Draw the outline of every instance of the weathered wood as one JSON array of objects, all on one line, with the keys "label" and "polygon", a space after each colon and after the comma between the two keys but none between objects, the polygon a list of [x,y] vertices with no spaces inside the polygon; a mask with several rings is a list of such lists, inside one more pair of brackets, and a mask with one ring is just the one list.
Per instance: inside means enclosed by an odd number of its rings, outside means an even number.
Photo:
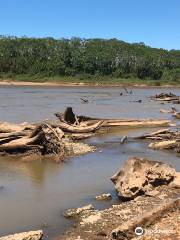
[{"label": "weathered wood", "polygon": [[152,149],[170,149],[175,147],[177,143],[177,141],[175,140],[169,140],[165,141],[155,142],[149,144],[148,147]]},{"label": "weathered wood", "polygon": [[17,132],[21,132],[25,130],[30,130],[34,129],[34,125],[28,124],[16,124],[5,122],[0,122],[0,133],[6,133]]},{"label": "weathered wood", "polygon": [[104,121],[100,121],[90,126],[85,127],[77,126],[73,126],[63,122],[59,122],[57,126],[61,129],[66,132],[75,133],[88,133],[96,131],[102,126],[103,122]]},{"label": "weathered wood", "polygon": [[95,136],[95,133],[82,133],[80,134],[76,133],[72,133],[68,135],[66,133],[66,137],[67,136],[73,140],[80,140],[92,137],[93,136]]},{"label": "weathered wood", "polygon": [[151,133],[147,133],[139,136],[134,137],[134,139],[142,139],[150,137],[155,137],[160,134],[162,134],[169,133],[170,129],[161,129],[159,130]]},{"label": "weathered wood", "polygon": [[137,226],[141,226],[142,228],[147,227],[153,223],[160,218],[164,216],[167,212],[172,211],[175,209],[180,209],[180,199],[174,199],[167,202],[165,201],[161,204],[149,211],[144,211],[146,212],[141,213],[141,215],[135,217],[127,222],[127,221],[123,224],[122,224],[118,227],[112,231],[112,238],[115,239],[130,239],[134,237],[134,232]]},{"label": "weathered wood", "polygon": [[20,131],[22,132],[18,132],[4,133],[0,133],[0,139],[8,138],[13,137],[19,137],[26,136],[28,133],[24,131]]},{"label": "weathered wood", "polygon": [[116,126],[127,127],[155,127],[164,126],[168,126],[170,125],[170,121],[168,120],[164,120],[144,119],[138,120],[134,119],[128,120],[123,119],[125,120],[112,120],[104,121],[104,122],[103,126],[110,127]]},{"label": "weathered wood", "polygon": [[26,136],[19,139],[16,139],[11,141],[7,143],[1,144],[0,146],[0,150],[6,150],[24,148],[28,148],[32,147],[29,145],[34,145],[37,141],[37,140],[41,138],[42,134],[40,133],[34,137],[30,138]]}]

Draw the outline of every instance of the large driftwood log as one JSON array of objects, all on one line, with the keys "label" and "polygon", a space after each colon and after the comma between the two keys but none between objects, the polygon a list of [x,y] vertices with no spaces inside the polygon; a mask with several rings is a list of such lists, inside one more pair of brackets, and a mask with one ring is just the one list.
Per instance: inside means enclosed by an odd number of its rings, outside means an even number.
[{"label": "large driftwood log", "polygon": [[157,149],[155,150],[160,149],[170,149],[175,148],[177,144],[177,140],[165,140],[167,141],[154,142],[149,144],[148,147],[152,149]]},{"label": "large driftwood log", "polygon": [[[71,129],[71,125],[75,125],[80,126],[84,128],[87,126],[93,126],[91,125],[96,124],[100,121],[103,121],[103,124],[100,126],[103,127],[114,127],[118,126],[123,127],[153,127],[164,126],[168,126],[172,123],[168,120],[162,119],[139,119],[141,120],[135,119],[107,119],[97,118],[93,118],[86,116],[76,116],[72,110],[72,108],[67,108],[64,113],[55,113],[56,117],[58,117],[60,121],[60,124],[63,125],[63,128],[66,129]],[[64,123],[69,124],[69,128],[68,125],[65,126]],[[70,114],[66,115],[67,111],[69,113],[70,111]],[[73,122],[72,120],[73,117]]]},{"label": "large driftwood log", "polygon": [[103,123],[103,121],[98,121],[98,122],[90,126],[83,126],[85,127],[80,126],[76,126],[70,125],[66,123],[62,122],[59,122],[57,126],[65,132],[76,133],[89,133],[97,131],[102,125]]},{"label": "large driftwood log", "polygon": [[135,237],[135,231],[136,227],[141,226],[142,228],[147,227],[169,212],[177,209],[180,210],[180,199],[174,199],[167,202],[166,201],[149,211],[143,212],[141,215],[137,216],[136,217],[121,225],[117,228],[112,231],[112,238],[115,239],[133,239],[131,238]]},{"label": "large driftwood log", "polygon": [[123,119],[125,120],[112,120],[104,121],[104,122],[103,126],[107,126],[107,127],[111,126],[115,126],[130,127],[153,127],[164,126],[168,126],[170,125],[170,121],[168,120],[162,120],[156,119],[158,120],[150,119],[143,119],[137,120],[135,119],[129,120]]}]

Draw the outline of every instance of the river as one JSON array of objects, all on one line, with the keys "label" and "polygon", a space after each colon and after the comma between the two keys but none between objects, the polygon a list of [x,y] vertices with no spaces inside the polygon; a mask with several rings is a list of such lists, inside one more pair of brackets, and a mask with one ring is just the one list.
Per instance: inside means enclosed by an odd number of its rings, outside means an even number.
[{"label": "river", "polygon": [[[175,153],[171,153],[167,151],[155,151],[147,148],[147,142],[130,142],[121,146],[120,141],[121,137],[125,135],[135,135],[145,132],[151,131],[151,129],[123,129],[117,128],[106,134],[102,134],[85,141],[96,146],[97,150],[96,152],[68,159],[63,164],[59,164],[48,161],[44,161],[20,162],[16,160],[0,157],[0,184],[3,188],[0,187],[0,235],[10,234],[17,232],[43,229],[45,235],[45,239],[50,239],[66,230],[71,225],[72,221],[64,219],[62,213],[69,208],[82,206],[91,203],[98,209],[104,208],[117,201],[116,195],[114,191],[114,187],[110,180],[110,178],[122,165],[125,160],[133,156],[139,156],[170,163],[178,170],[180,170],[179,158]],[[157,102],[153,102],[147,97],[157,93],[170,91],[176,94],[180,95],[180,90],[166,89],[142,88],[144,89],[132,88],[133,94],[126,94],[122,88],[118,87],[112,88],[108,87],[104,88],[86,87],[64,87],[60,88],[46,87],[28,87],[0,86],[0,121],[19,122],[38,122],[45,119],[52,119],[55,112],[61,112],[68,106],[72,106],[74,110],[77,114],[88,115],[92,117],[115,118],[167,118],[172,119],[171,114],[164,114],[160,113],[159,108],[170,109],[171,104],[162,105]],[[104,203],[95,201],[93,197],[106,192],[111,192],[114,197],[112,201]],[[89,104],[83,104],[79,98],[88,98]],[[141,99],[142,103],[132,102]],[[125,94],[120,96],[120,91]]]}]

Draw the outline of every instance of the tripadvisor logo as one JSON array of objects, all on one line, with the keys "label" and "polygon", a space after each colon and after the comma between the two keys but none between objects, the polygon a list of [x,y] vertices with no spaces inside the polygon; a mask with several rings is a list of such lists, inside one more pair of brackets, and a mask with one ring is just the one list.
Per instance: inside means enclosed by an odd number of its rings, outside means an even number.
[{"label": "tripadvisor logo", "polygon": [[144,231],[143,228],[139,227],[136,227],[135,232],[136,235],[139,236],[143,235]]}]

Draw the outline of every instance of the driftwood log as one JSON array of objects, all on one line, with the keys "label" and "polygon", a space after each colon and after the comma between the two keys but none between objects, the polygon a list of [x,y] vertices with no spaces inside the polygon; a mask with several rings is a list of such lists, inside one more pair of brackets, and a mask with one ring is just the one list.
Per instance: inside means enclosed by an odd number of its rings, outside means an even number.
[{"label": "driftwood log", "polygon": [[149,97],[151,98],[151,99],[156,101],[167,102],[171,103],[178,104],[180,103],[180,96],[178,96],[170,92],[171,93],[161,93],[154,96]]},{"label": "driftwood log", "polygon": [[4,122],[0,122],[0,154],[12,154],[10,155],[19,154],[31,153],[35,154],[53,156],[51,155],[57,156],[57,158],[61,160],[71,152],[68,148],[72,148],[73,142],[71,141],[76,141],[94,136],[96,132],[100,129],[104,127],[145,127],[143,126],[150,127],[169,126],[171,121],[165,120],[143,119],[142,120],[132,119],[107,119],[93,118],[85,116],[77,116],[73,111],[71,107],[68,107],[64,113],[55,113],[56,117],[58,117],[59,121],[53,122],[45,122],[38,124],[31,124],[27,123],[19,124],[15,124]]},{"label": "driftwood log", "polygon": [[127,222],[126,222],[117,228],[112,231],[112,238],[120,240],[121,239],[131,239],[135,237],[135,231],[136,227],[146,228],[156,221],[161,218],[166,214],[172,211],[179,211],[180,209],[180,199],[174,199],[167,202],[168,201],[165,201],[161,204],[149,211],[146,211],[144,212],[140,215],[135,217]]},{"label": "driftwood log", "polygon": [[[69,119],[67,119],[66,110],[64,113],[55,113],[55,115],[60,121],[60,125],[58,122],[58,124],[62,130],[69,132],[86,132],[86,133],[90,131],[90,132],[94,131],[88,130],[94,127],[96,131],[96,123],[98,126],[105,127],[153,127],[166,126],[170,126],[171,124],[172,123],[168,120],[162,119],[139,119],[141,120],[135,119],[111,119],[93,118],[86,116],[76,116],[70,107],[70,111],[67,111],[71,114],[68,114]],[[78,126],[78,129],[74,128],[73,130],[72,125]],[[90,128],[88,127],[86,129],[86,126],[91,126]],[[73,119],[73,121],[70,120]],[[71,123],[71,124],[68,123],[72,122]]]},{"label": "driftwood log", "polygon": [[168,129],[162,129],[155,132],[145,134],[135,137],[131,137],[128,139],[144,139],[153,140],[153,142],[148,145],[149,148],[157,150],[164,149],[173,149],[177,151],[178,153],[180,150],[180,132],[179,130],[175,131]]}]

